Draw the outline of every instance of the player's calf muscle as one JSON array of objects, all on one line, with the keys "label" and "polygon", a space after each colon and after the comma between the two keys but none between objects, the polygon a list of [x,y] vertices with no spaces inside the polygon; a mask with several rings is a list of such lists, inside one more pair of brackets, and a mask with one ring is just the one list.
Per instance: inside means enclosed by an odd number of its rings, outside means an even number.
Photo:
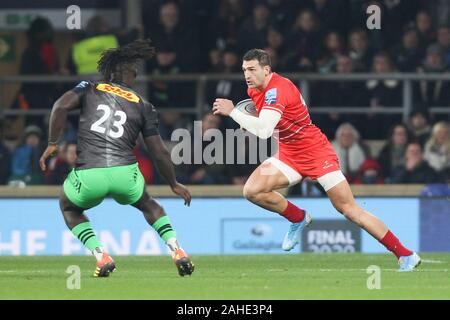
[{"label": "player's calf muscle", "polygon": [[361,214],[363,214],[363,210],[357,205],[353,199],[334,199],[330,197],[331,200],[333,205],[338,212],[344,215],[347,219],[359,224],[359,222]]}]

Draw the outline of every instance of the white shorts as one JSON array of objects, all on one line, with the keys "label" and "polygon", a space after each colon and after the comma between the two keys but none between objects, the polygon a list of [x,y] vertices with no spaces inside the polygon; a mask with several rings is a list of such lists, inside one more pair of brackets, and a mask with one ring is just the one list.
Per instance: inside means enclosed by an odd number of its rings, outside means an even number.
[{"label": "white shorts", "polygon": [[[286,176],[289,182],[289,186],[295,185],[303,179],[300,173],[299,173],[294,169],[287,164],[283,162],[279,159],[275,157],[270,157],[263,162],[270,163]],[[326,174],[322,176],[317,178],[317,180],[322,187],[327,191],[346,179],[341,170],[336,170],[338,171],[333,171]]]}]

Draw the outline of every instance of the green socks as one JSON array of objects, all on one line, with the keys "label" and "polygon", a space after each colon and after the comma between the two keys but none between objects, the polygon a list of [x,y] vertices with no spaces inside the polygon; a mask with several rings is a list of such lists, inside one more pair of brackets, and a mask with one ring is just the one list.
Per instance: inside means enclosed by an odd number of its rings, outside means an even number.
[{"label": "green socks", "polygon": [[[101,249],[102,246],[100,242],[94,232],[91,226],[90,222],[84,222],[77,225],[71,230],[74,235],[81,241],[84,246],[95,254],[95,249],[100,247]],[[178,248],[178,245],[176,241],[176,234],[171,225],[168,216],[163,216],[156,221],[152,226],[163,240],[164,240],[167,244],[168,240],[175,241],[172,245],[174,248]]]},{"label": "green socks", "polygon": [[168,216],[164,216],[160,218],[151,226],[157,231],[157,232],[162,239],[163,239],[166,243],[168,239],[177,237],[176,236],[176,234],[171,225]]},{"label": "green socks", "polygon": [[83,245],[91,251],[94,251],[96,247],[101,247],[101,245],[90,224],[90,222],[84,222],[77,225],[71,230],[74,235],[83,243]]}]

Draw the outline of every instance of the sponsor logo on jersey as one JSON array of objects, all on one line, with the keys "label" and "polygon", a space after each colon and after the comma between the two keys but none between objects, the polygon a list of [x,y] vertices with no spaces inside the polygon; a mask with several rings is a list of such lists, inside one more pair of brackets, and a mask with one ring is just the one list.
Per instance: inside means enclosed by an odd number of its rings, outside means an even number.
[{"label": "sponsor logo on jersey", "polygon": [[83,89],[88,85],[88,82],[86,81],[81,81],[76,87],[76,88]]},{"label": "sponsor logo on jersey", "polygon": [[113,94],[121,97],[129,101],[134,102],[136,103],[140,101],[138,96],[132,92],[130,91],[125,90],[119,87],[110,85],[111,84],[106,84],[102,83],[97,85],[96,89],[105,92]]},{"label": "sponsor logo on jersey", "polygon": [[331,167],[333,167],[334,164],[331,164],[327,161],[325,161],[324,164],[323,169],[327,169]]},{"label": "sponsor logo on jersey", "polygon": [[264,104],[269,105],[276,104],[277,98],[277,88],[271,88],[273,89],[268,90],[265,95],[265,100]]}]

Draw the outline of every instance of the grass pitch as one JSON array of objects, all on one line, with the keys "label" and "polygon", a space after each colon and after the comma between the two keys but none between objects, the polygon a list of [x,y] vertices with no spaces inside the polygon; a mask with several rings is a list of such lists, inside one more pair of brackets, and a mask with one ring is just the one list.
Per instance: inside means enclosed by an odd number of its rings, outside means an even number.
[{"label": "grass pitch", "polygon": [[[390,254],[311,254],[304,253],[296,255],[209,256],[192,256],[196,269],[191,277],[180,278],[169,256],[153,257],[115,257],[117,271],[107,278],[93,278],[94,264],[94,257],[0,257],[0,299],[169,299],[174,300],[197,299],[358,299],[450,299],[450,254],[421,254],[423,262],[415,272],[407,273],[398,273],[395,258]],[[70,275],[66,271],[69,265],[79,265],[81,272],[81,289],[67,289],[67,282]],[[367,268],[374,264],[381,268],[381,289],[367,289],[367,280],[372,274],[367,273]]]}]

